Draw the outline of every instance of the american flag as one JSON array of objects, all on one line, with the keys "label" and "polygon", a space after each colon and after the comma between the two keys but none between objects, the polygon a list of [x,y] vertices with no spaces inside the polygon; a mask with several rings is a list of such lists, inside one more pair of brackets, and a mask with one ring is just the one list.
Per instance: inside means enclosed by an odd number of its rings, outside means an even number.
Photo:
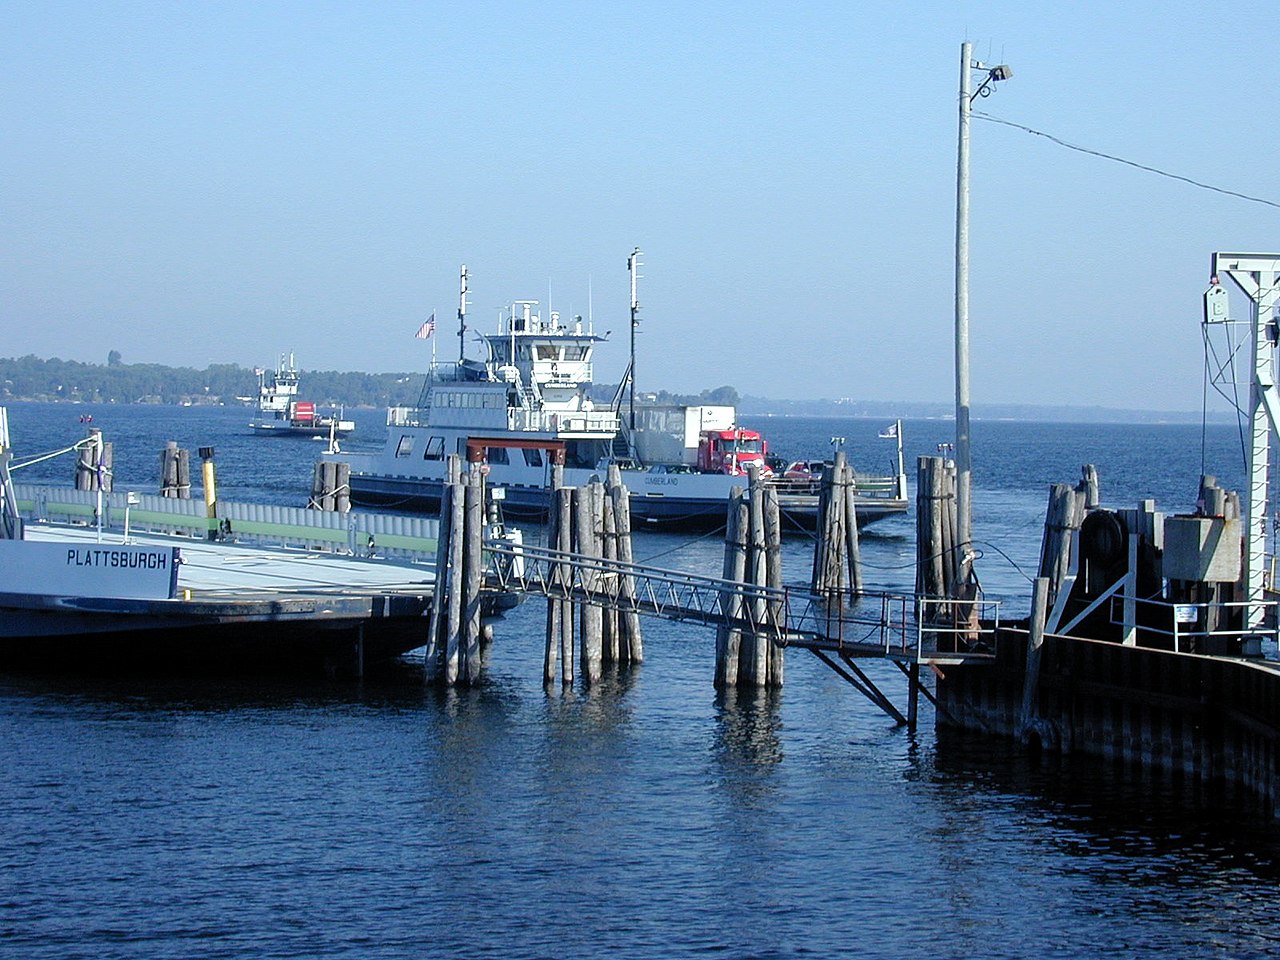
[{"label": "american flag", "polygon": [[422,324],[414,336],[418,339],[428,339],[433,335],[435,327],[435,314],[433,312],[429,319]]}]

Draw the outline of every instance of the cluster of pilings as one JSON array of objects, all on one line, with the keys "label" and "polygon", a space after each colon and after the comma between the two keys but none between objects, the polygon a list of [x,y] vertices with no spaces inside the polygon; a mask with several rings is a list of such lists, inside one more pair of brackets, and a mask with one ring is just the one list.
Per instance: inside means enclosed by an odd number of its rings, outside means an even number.
[{"label": "cluster of pilings", "polygon": [[189,451],[179,447],[176,441],[168,441],[160,454],[160,495],[165,498],[180,499],[191,499],[190,465]]},{"label": "cluster of pilings", "polygon": [[318,461],[314,467],[312,488],[308,503],[308,508],[331,512],[348,513],[351,507],[350,496],[350,465],[344,462]]},{"label": "cluster of pilings", "polygon": [[829,601],[838,601],[846,595],[858,596],[863,588],[861,571],[860,548],[855,501],[856,495],[855,476],[844,452],[838,451],[833,464],[824,468],[820,488],[817,532],[811,582],[811,592]]},{"label": "cluster of pilings", "polygon": [[955,597],[964,576],[964,545],[957,544],[958,534],[955,464],[939,456],[918,458],[917,467],[917,555],[915,593],[931,597]]},{"label": "cluster of pilings", "polygon": [[1099,479],[1096,467],[1090,463],[1082,467],[1082,478],[1075,486],[1065,483],[1054,483],[1050,488],[1038,575],[1047,581],[1046,603],[1052,607],[1064,581],[1070,571],[1072,542],[1087,512],[1099,506]]},{"label": "cluster of pilings", "polygon": [[[721,601],[725,621],[717,628],[715,680],[716,687],[781,687],[784,679],[784,649],[770,630],[745,631],[738,625],[745,621],[762,626],[767,623],[781,624],[784,614],[780,602],[735,591],[725,594]],[[747,491],[737,486],[731,491],[726,521],[723,578],[728,581],[782,589],[780,510],[776,491],[764,483],[757,469],[751,469]],[[775,610],[766,609],[769,603],[777,604]],[[747,610],[746,604],[753,604],[755,609]]]},{"label": "cluster of pilings", "polygon": [[[582,586],[589,592],[596,588],[595,577],[619,576],[618,591],[622,609],[615,610],[572,599],[574,577],[569,563],[557,564],[547,597],[544,663],[544,684],[553,684],[558,676],[564,686],[573,684],[576,660],[587,683],[599,681],[605,664],[631,664],[643,662],[643,645],[639,615],[634,608],[635,592],[634,577],[628,573],[582,573]],[[596,479],[583,487],[571,488],[562,486],[562,466],[553,464],[551,513],[547,537],[548,548],[567,554],[575,553],[589,560],[616,560],[623,564],[633,564],[629,495],[616,464],[609,467],[606,484]]]},{"label": "cluster of pilings", "polygon": [[448,686],[477,683],[480,674],[483,627],[481,617],[481,589],[483,577],[484,483],[478,464],[474,464],[466,477],[462,476],[460,458],[452,454],[447,463],[447,478],[441,497],[434,595],[429,617],[424,671],[427,682],[440,682]]},{"label": "cluster of pilings", "polygon": [[91,427],[86,439],[79,448],[75,474],[75,489],[85,491],[94,491],[101,490],[107,493],[113,489],[112,482],[113,449],[111,443],[104,442],[100,430]]}]

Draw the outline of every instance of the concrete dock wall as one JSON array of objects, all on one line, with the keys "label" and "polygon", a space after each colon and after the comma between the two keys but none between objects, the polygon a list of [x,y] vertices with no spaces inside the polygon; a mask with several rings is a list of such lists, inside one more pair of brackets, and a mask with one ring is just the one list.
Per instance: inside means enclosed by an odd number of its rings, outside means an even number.
[{"label": "concrete dock wall", "polygon": [[1042,655],[1037,714],[1025,725],[1021,718],[1026,644],[1026,632],[1004,631],[995,665],[948,666],[938,681],[939,725],[1014,738],[1052,750],[1101,756],[1135,768],[1170,772],[1195,789],[1240,791],[1261,801],[1273,813],[1277,812],[1280,787],[1276,761],[1280,758],[1280,671],[1262,663],[1126,646],[1110,642],[1046,636]]}]

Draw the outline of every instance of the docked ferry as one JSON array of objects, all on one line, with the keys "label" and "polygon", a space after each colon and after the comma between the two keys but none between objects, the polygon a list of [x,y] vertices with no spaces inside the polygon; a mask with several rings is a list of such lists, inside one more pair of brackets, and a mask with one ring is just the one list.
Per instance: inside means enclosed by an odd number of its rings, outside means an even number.
[{"label": "docked ferry", "polygon": [[[483,336],[485,359],[431,364],[417,405],[389,409],[387,444],[379,453],[327,453],[324,457],[349,463],[352,502],[410,509],[437,509],[446,476],[446,458],[452,453],[483,464],[490,484],[504,488],[504,510],[513,517],[544,517],[550,501],[552,463],[563,464],[563,484],[574,487],[604,476],[610,464],[617,464],[631,493],[631,514],[637,524],[714,527],[724,522],[730,489],[745,485],[747,471],[757,465],[767,474],[767,445],[758,433],[737,427],[732,407],[631,407],[624,417],[621,390],[608,408],[598,409],[590,398],[593,352],[604,339],[579,317],[567,322],[556,311],[543,318],[535,301],[515,301],[500,318],[496,332]],[[907,510],[905,477],[899,452],[898,476],[859,479],[858,517],[861,525]],[[816,524],[818,497],[816,483],[773,477],[787,527],[809,529]]]}]

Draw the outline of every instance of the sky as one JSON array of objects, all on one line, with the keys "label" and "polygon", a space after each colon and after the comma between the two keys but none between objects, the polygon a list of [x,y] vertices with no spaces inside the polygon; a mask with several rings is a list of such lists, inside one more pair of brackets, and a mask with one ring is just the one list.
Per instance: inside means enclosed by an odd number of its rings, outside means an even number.
[{"label": "sky", "polygon": [[[530,298],[613,334],[597,351],[596,380],[616,383],[628,359],[629,252],[642,249],[637,387],[690,393],[727,384],[750,396],[918,401],[952,400],[957,114],[961,42],[986,64],[1009,63],[1015,75],[973,109],[1071,143],[1280,204],[1275,122],[1280,24],[1264,4],[1081,2],[603,3],[49,2],[0,5],[0,268],[3,356],[33,355],[104,363],[111,349],[131,363],[267,365],[291,351],[303,370],[419,371],[430,361],[433,343],[413,339],[422,320],[436,312],[438,356],[455,358],[458,267],[469,266],[472,327],[491,331],[504,304]],[[970,325],[973,404],[1038,403],[1196,411],[1202,404],[1201,304],[1211,252],[1280,250],[1280,210],[1083,154],[1010,126],[972,121]]]}]

